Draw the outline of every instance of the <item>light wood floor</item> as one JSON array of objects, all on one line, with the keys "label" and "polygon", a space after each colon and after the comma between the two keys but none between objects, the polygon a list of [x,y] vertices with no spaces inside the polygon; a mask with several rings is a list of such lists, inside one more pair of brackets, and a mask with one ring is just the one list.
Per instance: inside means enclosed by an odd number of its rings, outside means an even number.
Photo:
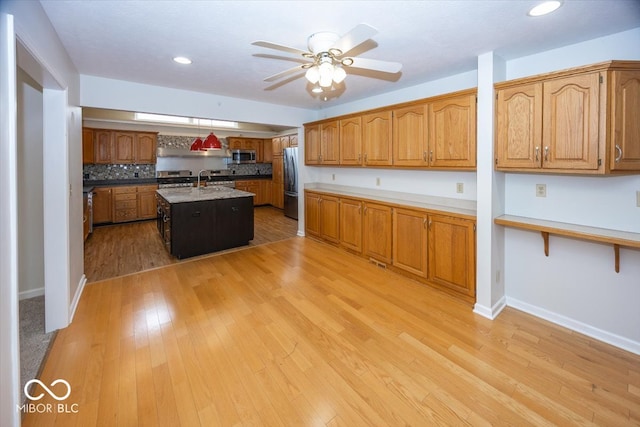
[{"label": "light wood floor", "polygon": [[[564,425],[638,425],[640,421],[640,357],[508,308],[493,322],[474,314],[468,304],[311,239],[298,237],[87,285],[72,324],[59,332],[40,378],[47,385],[59,378],[68,380],[73,390],[65,404],[77,404],[78,414],[28,414],[23,421],[25,426],[161,425],[174,426],[296,426]],[[58,404],[47,395],[39,403]]]},{"label": "light wood floor", "polygon": [[[175,263],[180,261],[168,253],[157,230],[155,220],[95,227],[92,235],[85,241],[84,256],[85,273],[88,282],[93,282],[146,270]],[[283,211],[269,206],[261,206],[254,209],[254,238],[247,246],[255,246],[296,236],[298,222],[284,216]]]}]

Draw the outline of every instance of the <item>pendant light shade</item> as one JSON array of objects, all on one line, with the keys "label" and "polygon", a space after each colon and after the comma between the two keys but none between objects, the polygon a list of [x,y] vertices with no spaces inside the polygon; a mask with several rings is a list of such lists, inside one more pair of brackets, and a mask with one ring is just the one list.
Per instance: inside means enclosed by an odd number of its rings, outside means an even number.
[{"label": "pendant light shade", "polygon": [[203,143],[202,148],[204,150],[220,150],[222,147],[222,145],[218,138],[211,132],[206,138]]},{"label": "pendant light shade", "polygon": [[199,151],[203,149],[203,140],[199,137],[197,137],[192,144],[190,148],[190,151]]}]

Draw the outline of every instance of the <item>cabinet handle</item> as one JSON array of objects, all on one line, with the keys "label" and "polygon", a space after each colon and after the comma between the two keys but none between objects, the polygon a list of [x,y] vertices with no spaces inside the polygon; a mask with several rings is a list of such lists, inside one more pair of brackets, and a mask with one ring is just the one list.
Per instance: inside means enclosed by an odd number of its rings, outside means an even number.
[{"label": "cabinet handle", "polygon": [[549,151],[549,147],[547,146],[545,146],[544,151],[545,151],[544,156],[544,161],[547,162],[548,162],[549,158],[548,157]]},{"label": "cabinet handle", "polygon": [[621,147],[617,144],[616,143],[615,147],[617,154],[617,155],[615,158],[615,162],[618,163],[621,159],[623,155],[623,152]]},{"label": "cabinet handle", "polygon": [[426,158],[427,154],[425,150],[423,153],[423,161],[427,162],[426,161]]},{"label": "cabinet handle", "polygon": [[536,162],[539,161],[539,148],[537,145],[535,148],[535,160]]},{"label": "cabinet handle", "polygon": [[361,153],[359,153],[358,156],[358,163],[362,162],[361,161]]},{"label": "cabinet handle", "polygon": [[429,155],[429,163],[432,163],[433,159],[433,150],[430,150]]},{"label": "cabinet handle", "polygon": [[423,226],[426,230],[427,226],[427,221],[426,217],[423,221]]},{"label": "cabinet handle", "polygon": [[430,220],[428,220],[428,229],[432,229],[431,228],[432,221]]},{"label": "cabinet handle", "polygon": [[365,153],[364,156],[364,163],[367,163],[367,153]]}]

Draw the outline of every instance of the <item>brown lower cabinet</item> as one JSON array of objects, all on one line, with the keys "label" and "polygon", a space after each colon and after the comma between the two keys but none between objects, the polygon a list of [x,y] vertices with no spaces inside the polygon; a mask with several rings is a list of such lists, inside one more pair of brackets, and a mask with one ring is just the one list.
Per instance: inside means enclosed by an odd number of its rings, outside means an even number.
[{"label": "brown lower cabinet", "polygon": [[444,213],[394,204],[382,203],[363,198],[344,197],[320,191],[305,190],[305,223],[307,235],[335,245],[385,266],[390,269],[459,296],[471,302],[475,301],[475,266],[476,262],[475,243],[475,218],[469,216]]},{"label": "brown lower cabinet", "polygon": [[98,224],[124,222],[139,220],[153,219],[156,218],[156,193],[157,185],[153,184],[136,186],[132,185],[108,187],[98,187],[93,190],[93,224]]},{"label": "brown lower cabinet", "polygon": [[93,189],[93,224],[113,223],[112,194],[112,187],[99,187]]},{"label": "brown lower cabinet", "polygon": [[239,180],[235,181],[235,187],[237,190],[246,191],[255,194],[253,200],[254,206],[266,205],[271,203],[271,180],[260,179],[262,180]]}]

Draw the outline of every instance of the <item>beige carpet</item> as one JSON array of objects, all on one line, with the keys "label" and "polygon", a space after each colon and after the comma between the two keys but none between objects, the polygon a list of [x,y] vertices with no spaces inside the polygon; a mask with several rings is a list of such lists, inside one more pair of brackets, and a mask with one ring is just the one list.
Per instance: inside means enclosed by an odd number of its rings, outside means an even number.
[{"label": "beige carpet", "polygon": [[[54,333],[45,333],[45,304],[44,296],[40,296],[32,298],[21,300],[19,304],[20,354],[21,378],[21,390],[24,390],[24,386],[28,381],[37,377],[39,373],[41,365],[45,357]],[[20,391],[23,399],[25,398],[24,391]]]}]

